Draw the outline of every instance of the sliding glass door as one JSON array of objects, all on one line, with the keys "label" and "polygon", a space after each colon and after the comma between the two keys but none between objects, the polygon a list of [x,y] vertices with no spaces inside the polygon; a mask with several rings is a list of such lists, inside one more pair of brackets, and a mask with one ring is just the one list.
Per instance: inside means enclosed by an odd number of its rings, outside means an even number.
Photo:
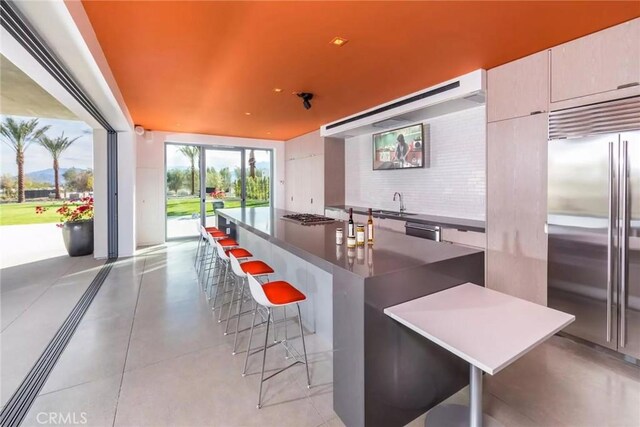
[{"label": "sliding glass door", "polygon": [[271,176],[272,167],[271,150],[245,149],[246,192],[246,206],[270,206],[271,196],[271,187],[272,183]]},{"label": "sliding glass door", "polygon": [[203,199],[205,200],[203,208],[206,226],[216,226],[215,210],[221,208],[235,208],[243,206],[243,151],[238,149],[228,149],[206,148],[204,159],[206,171],[205,193]]},{"label": "sliding glass door", "polygon": [[189,237],[197,235],[200,224],[207,226],[216,226],[215,210],[225,208],[237,208],[247,206],[271,206],[272,188],[273,154],[272,150],[242,148],[227,148],[168,143],[165,150],[166,160],[166,239]]},{"label": "sliding glass door", "polygon": [[167,239],[193,236],[197,235],[200,222],[201,212],[200,179],[200,147],[194,145],[166,144],[165,156],[166,233]]}]

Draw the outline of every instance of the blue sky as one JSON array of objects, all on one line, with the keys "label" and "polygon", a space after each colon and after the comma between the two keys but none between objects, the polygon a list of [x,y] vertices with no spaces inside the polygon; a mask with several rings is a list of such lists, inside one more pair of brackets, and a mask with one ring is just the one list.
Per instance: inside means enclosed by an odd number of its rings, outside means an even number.
[{"label": "blue sky", "polygon": [[[93,143],[92,130],[86,123],[79,121],[39,118],[39,124],[44,125],[51,125],[46,134],[50,137],[55,137],[64,132],[65,136],[72,138],[80,136],[78,140],[62,154],[60,161],[60,168],[67,168],[74,167],[84,169],[93,167]],[[34,142],[28,148],[25,155],[25,173],[52,168],[52,160],[48,152]],[[17,175],[17,166],[15,162],[15,152],[4,142],[0,142],[0,174],[8,173],[12,175]],[[10,116],[17,120],[30,120],[31,117]],[[0,115],[0,119],[5,119],[6,115]],[[1,136],[0,141],[4,141]]]}]

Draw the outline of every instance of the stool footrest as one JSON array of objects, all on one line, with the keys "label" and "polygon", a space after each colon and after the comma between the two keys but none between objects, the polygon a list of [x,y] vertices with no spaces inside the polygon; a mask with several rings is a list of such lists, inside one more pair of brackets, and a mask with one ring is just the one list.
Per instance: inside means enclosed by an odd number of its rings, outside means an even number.
[{"label": "stool footrest", "polygon": [[295,361],[289,365],[281,369],[270,375],[262,380],[262,382],[264,382],[283,372],[288,369],[298,364],[305,364],[304,362],[297,360]]}]

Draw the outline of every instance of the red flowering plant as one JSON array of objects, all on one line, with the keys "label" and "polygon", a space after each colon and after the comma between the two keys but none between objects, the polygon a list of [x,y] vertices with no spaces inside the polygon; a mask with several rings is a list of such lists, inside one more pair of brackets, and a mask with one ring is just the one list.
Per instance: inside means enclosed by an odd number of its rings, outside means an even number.
[{"label": "red flowering plant", "polygon": [[[57,224],[58,227],[62,227],[64,223],[70,222],[74,222],[93,219],[94,215],[94,202],[93,197],[85,197],[80,199],[80,203],[70,203],[65,201],[56,211],[60,216],[60,224]],[[35,206],[36,214],[42,214],[47,211],[47,207]]]},{"label": "red flowering plant", "polygon": [[210,193],[210,196],[215,199],[222,199],[226,197],[226,195],[224,191],[220,190],[215,190]]}]

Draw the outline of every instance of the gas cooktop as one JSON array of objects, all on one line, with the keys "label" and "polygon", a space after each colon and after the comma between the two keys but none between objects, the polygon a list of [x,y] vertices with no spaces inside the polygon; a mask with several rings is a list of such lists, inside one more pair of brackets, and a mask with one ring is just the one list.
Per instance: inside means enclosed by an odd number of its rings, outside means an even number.
[{"label": "gas cooktop", "polygon": [[295,222],[302,225],[314,225],[334,223],[335,219],[331,218],[320,215],[312,214],[307,214],[303,213],[301,214],[290,214],[282,216],[282,219],[290,221]]}]

